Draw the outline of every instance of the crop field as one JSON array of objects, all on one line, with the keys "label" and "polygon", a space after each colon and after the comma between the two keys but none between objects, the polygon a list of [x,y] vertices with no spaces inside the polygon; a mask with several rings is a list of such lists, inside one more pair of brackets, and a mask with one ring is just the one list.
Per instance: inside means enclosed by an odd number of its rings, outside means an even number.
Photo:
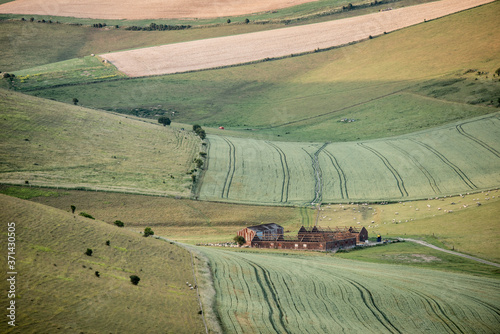
[{"label": "crop field", "polygon": [[428,331],[434,333],[494,333],[500,324],[500,308],[499,281],[494,279],[399,266],[368,263],[344,260],[328,256],[286,254],[234,252],[203,248],[202,252],[209,257],[217,293],[216,306],[225,331],[233,333],[326,333],[358,333],[362,332],[393,333],[408,333]]},{"label": "crop field", "polygon": [[[116,66],[122,72],[133,77],[178,73],[227,66],[272,58],[276,58],[313,51],[319,49],[325,49],[358,41],[420,23],[491,2],[491,0],[476,0],[458,1],[444,0],[425,4],[345,19],[296,27],[204,40],[161,46],[150,48],[111,53],[100,55]],[[165,53],[170,56],[164,58]]]},{"label": "crop field", "polygon": [[201,6],[198,0],[185,1],[181,0],[172,0],[167,2],[159,0],[147,1],[110,1],[105,4],[97,0],[62,0],[53,5],[44,4],[33,0],[18,0],[0,7],[0,13],[10,13],[33,14],[56,16],[64,16],[88,18],[113,19],[130,19],[134,20],[141,19],[176,18],[203,18],[240,15],[273,10],[285,7],[289,7],[313,1],[314,0],[277,0],[236,2],[228,0],[218,1],[205,1]]},{"label": "crop field", "polygon": [[434,129],[403,136],[371,141],[340,143],[297,143],[264,141],[214,136],[210,136],[209,159],[200,194],[200,199],[219,201],[283,205],[305,205],[326,202],[394,201],[418,199],[469,192],[475,192],[500,186],[500,147],[497,142],[500,137],[500,115],[497,113]]},{"label": "crop field", "polygon": [[[268,140],[308,141],[352,141],[400,135],[493,112],[498,105],[500,82],[493,74],[498,67],[500,47],[495,38],[500,32],[499,26],[494,24],[500,3],[496,2],[405,29],[354,45],[338,49],[301,56],[237,67],[191,73],[84,84],[79,84],[78,77],[68,86],[56,87],[57,82],[46,80],[44,89],[32,90],[28,94],[67,102],[76,96],[85,106],[132,114],[136,108],[154,108],[159,104],[176,111],[175,121],[211,127],[223,126],[232,132],[227,135],[260,138]],[[14,85],[22,92],[24,85],[17,80]],[[339,122],[343,119],[356,119],[352,123]],[[469,47],[473,39],[474,51]],[[117,36],[117,41],[125,38]],[[478,69],[466,74],[471,69]]]},{"label": "crop field", "polygon": [[188,172],[194,168],[193,160],[199,153],[201,146],[200,140],[192,134],[177,128],[167,127],[117,115],[22,95],[11,91],[0,90],[1,136],[0,155],[2,162],[0,170],[0,180],[5,183],[56,186],[70,188],[84,188],[163,195],[190,196],[192,180]]}]

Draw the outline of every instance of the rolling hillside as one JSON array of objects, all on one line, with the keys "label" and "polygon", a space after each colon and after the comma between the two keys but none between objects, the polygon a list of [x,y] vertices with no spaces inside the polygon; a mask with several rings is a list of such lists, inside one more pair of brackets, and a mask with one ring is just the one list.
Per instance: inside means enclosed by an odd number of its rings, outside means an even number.
[{"label": "rolling hillside", "polygon": [[113,114],[31,97],[0,89],[0,125],[2,129],[0,136],[0,155],[2,162],[0,169],[0,182],[108,190],[123,192],[135,192],[160,195],[190,196],[192,177],[186,173],[195,168],[193,161],[201,149],[199,138],[175,125],[167,127]]},{"label": "rolling hillside", "polygon": [[[14,222],[16,237],[16,269],[17,274],[16,291],[16,327],[10,327],[4,319],[0,324],[0,332],[5,333],[52,333],[56,332],[75,333],[145,332],[150,333],[205,333],[196,293],[186,286],[185,281],[193,282],[190,253],[178,246],[159,240],[144,237],[133,232],[46,206],[6,196],[0,194],[0,219],[5,222]],[[136,287],[130,283],[130,275],[140,276],[140,282]],[[8,304],[7,292],[0,297],[3,306]],[[5,246],[7,227],[6,223],[3,233],[2,250]],[[92,257],[85,254],[87,247],[93,250]],[[6,273],[6,261],[2,261],[2,270]],[[2,281],[2,288],[7,291],[6,280]]]},{"label": "rolling hillside", "polygon": [[[45,75],[44,87],[34,87],[30,80],[18,78],[13,84],[13,88],[41,97],[67,101],[76,96],[83,105],[125,113],[133,113],[136,108],[150,109],[162,104],[163,110],[176,110],[175,121],[212,127],[222,126],[233,131],[229,135],[288,141],[352,141],[399,135],[497,111],[500,84],[494,73],[499,66],[500,44],[496,41],[500,31],[495,23],[500,4],[496,2],[490,4],[405,29],[343,48],[296,57],[218,70],[88,84],[86,77],[76,76],[69,86],[58,87],[59,81],[37,69],[22,71],[21,76]],[[346,124],[338,121],[353,118],[358,122]]]}]

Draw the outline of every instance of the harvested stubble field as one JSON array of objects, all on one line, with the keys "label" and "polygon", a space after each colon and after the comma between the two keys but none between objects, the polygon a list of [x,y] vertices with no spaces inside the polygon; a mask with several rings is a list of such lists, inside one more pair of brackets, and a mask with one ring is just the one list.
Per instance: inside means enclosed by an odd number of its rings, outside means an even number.
[{"label": "harvested stubble field", "polygon": [[434,129],[402,136],[370,141],[341,143],[302,143],[274,142],[215,136],[210,136],[208,168],[205,173],[200,193],[200,199],[215,201],[279,205],[305,205],[323,202],[403,201],[491,189],[500,186],[500,148],[497,141],[500,136],[500,114],[496,113]]},{"label": "harvested stubble field", "polygon": [[104,112],[23,95],[9,91],[0,90],[1,135],[0,156],[3,164],[0,170],[0,178],[2,182],[17,184],[30,184],[71,188],[84,187],[94,189],[164,195],[190,196],[192,178],[186,173],[195,167],[193,161],[201,149],[200,139],[192,133],[176,128],[166,127]]},{"label": "harvested stubble field", "polygon": [[498,328],[500,307],[499,280],[453,273],[441,272],[400,266],[376,264],[338,259],[331,256],[239,252],[204,248],[200,249],[210,260],[217,295],[216,306],[225,331],[233,333],[305,333],[336,333],[345,332],[410,333],[428,331],[434,333],[474,332],[493,333]]},{"label": "harvested stubble field", "polygon": [[110,19],[124,19],[133,20],[171,18],[205,18],[241,15],[274,10],[281,8],[294,6],[315,0],[255,0],[251,1],[213,0],[208,1],[198,0],[171,0],[167,1],[157,0],[142,1],[124,0],[116,0],[104,2],[97,0],[60,0],[53,4],[44,3],[34,0],[17,0],[0,6],[0,13],[9,13],[32,14],[56,16],[65,16],[83,18]]},{"label": "harvested stubble field", "polygon": [[104,54],[101,56],[113,63],[120,71],[132,77],[158,75],[184,72],[228,66],[271,58],[276,58],[339,46],[403,28],[491,2],[491,0],[468,0],[459,2],[452,0],[444,0],[436,2],[340,20],[262,32],[161,46],[150,48]]},{"label": "harvested stubble field", "polygon": [[[0,219],[5,222],[14,222],[16,230],[16,270],[17,274],[16,289],[16,327],[9,326],[4,318],[0,324],[0,333],[108,333],[112,332],[131,333],[163,333],[167,331],[177,333],[204,333],[205,329],[199,312],[200,308],[195,293],[186,286],[185,281],[193,282],[190,254],[182,248],[163,241],[143,237],[137,233],[109,225],[101,221],[85,218],[47,206],[6,196],[0,194]],[[130,283],[130,275],[139,275],[140,281],[136,287]],[[0,298],[3,305],[8,305],[7,293],[3,293]],[[6,251],[7,231],[1,246]],[[2,261],[2,271],[7,272],[7,261]],[[5,279],[1,284],[3,291],[8,291]],[[92,256],[85,255],[87,248],[93,249]]]}]

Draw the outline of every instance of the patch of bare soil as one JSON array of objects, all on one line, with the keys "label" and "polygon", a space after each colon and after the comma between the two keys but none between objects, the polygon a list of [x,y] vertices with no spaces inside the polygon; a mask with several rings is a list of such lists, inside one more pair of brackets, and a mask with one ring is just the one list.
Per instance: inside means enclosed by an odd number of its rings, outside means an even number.
[{"label": "patch of bare soil", "polygon": [[65,16],[83,18],[108,19],[127,19],[131,20],[146,19],[175,18],[205,18],[235,16],[267,11],[298,5],[317,0],[150,0],[146,1],[132,0],[65,0],[51,1],[29,0],[18,0],[0,5],[0,13],[29,14],[57,16]]},{"label": "patch of bare soil", "polygon": [[434,2],[361,16],[309,25],[217,38],[208,39],[106,54],[101,56],[112,63],[122,72],[132,77],[158,75],[200,70],[221,67],[286,56],[339,46],[403,28],[491,2],[493,0],[443,0],[438,2]]}]

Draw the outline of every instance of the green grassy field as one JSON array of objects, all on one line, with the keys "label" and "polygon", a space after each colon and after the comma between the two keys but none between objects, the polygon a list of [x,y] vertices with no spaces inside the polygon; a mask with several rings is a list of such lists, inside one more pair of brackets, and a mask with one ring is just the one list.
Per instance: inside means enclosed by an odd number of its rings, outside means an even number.
[{"label": "green grassy field", "polygon": [[201,150],[201,144],[198,138],[191,132],[181,130],[180,125],[173,125],[166,127],[121,116],[52,101],[39,99],[0,89],[1,118],[0,122],[2,129],[0,151],[2,163],[0,167],[0,180],[7,183],[57,186],[71,188],[84,188],[126,192],[183,196],[190,196],[192,180],[188,173],[195,167],[193,160]]},{"label": "green grassy field", "polygon": [[[52,88],[55,82],[48,81],[45,89],[32,91],[32,95],[64,101],[77,96],[83,105],[131,114],[137,108],[148,108],[160,104],[176,111],[176,121],[213,127],[224,126],[231,131],[230,135],[253,137],[271,140],[306,141],[348,141],[393,136],[494,112],[499,104],[500,81],[492,74],[498,67],[500,50],[495,38],[500,32],[498,25],[494,24],[499,3],[494,3],[405,29],[348,47],[297,57],[230,68],[192,73]],[[353,123],[338,122],[344,118],[357,120]],[[22,91],[23,85],[16,81],[16,87]],[[474,40],[474,48],[469,47]]]},{"label": "green grassy field", "polygon": [[216,136],[209,136],[209,159],[200,192],[200,199],[227,202],[302,206],[323,202],[346,203],[351,202],[404,201],[492,189],[500,186],[500,148],[497,143],[500,137],[498,113],[404,136],[371,141],[342,143],[299,143],[275,142]]},{"label": "green grassy field", "polygon": [[[0,218],[5,222],[2,233],[2,247],[7,253],[7,222],[14,222],[16,237],[15,253],[17,278],[16,285],[16,327],[9,327],[5,318],[0,324],[0,332],[5,333],[38,333],[59,332],[74,333],[145,332],[204,333],[205,329],[199,312],[200,308],[195,292],[186,287],[185,281],[193,282],[190,253],[179,246],[151,238],[145,238],[133,232],[46,206],[6,196],[0,194]],[[130,283],[130,275],[140,276],[140,282],[136,287]],[[7,292],[0,297],[2,305],[8,305]],[[7,273],[7,260],[2,262],[2,270]],[[88,247],[93,250],[92,256],[84,255]],[[3,279],[2,288],[8,292],[7,281]]]},{"label": "green grassy field", "polygon": [[295,253],[284,253],[236,252],[205,248],[201,250],[210,260],[217,295],[216,306],[225,331],[233,333],[259,332],[263,333],[350,332],[406,333],[427,331],[435,333],[464,332],[494,332],[498,325],[498,314],[500,302],[498,291],[499,280],[456,273],[449,273],[400,265],[375,264],[317,255],[299,255]]}]

